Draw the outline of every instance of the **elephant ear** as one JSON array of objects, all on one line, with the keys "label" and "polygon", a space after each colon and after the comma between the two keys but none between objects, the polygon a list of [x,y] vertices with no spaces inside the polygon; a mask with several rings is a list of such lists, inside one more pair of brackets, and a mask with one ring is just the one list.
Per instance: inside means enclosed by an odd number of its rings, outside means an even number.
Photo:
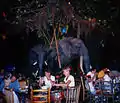
[{"label": "elephant ear", "polygon": [[65,38],[64,39],[59,41],[59,44],[62,50],[65,55],[66,56],[70,58],[71,56],[72,46],[70,42]]},{"label": "elephant ear", "polygon": [[80,49],[78,49],[80,48],[75,45],[80,42],[76,41],[79,39],[72,40],[75,38],[69,37],[68,38],[64,38],[64,39],[59,41],[59,44],[62,49],[62,50],[66,57],[67,56],[69,58],[76,58],[76,56],[79,56]]}]

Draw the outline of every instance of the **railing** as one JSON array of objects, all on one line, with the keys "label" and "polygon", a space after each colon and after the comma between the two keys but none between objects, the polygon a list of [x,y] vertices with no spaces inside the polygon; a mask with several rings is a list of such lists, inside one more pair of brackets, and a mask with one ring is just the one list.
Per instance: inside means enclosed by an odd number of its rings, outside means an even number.
[{"label": "railing", "polygon": [[93,103],[104,103],[102,102],[106,103],[110,103],[108,102],[113,103],[119,103],[120,101],[120,82],[118,83],[112,81],[114,80],[110,81],[100,81],[95,84],[95,89],[96,91],[99,90],[99,93],[96,92],[96,94],[92,94],[89,89],[88,84],[86,88],[87,88],[87,94],[89,95],[89,99],[90,101],[88,102]]}]

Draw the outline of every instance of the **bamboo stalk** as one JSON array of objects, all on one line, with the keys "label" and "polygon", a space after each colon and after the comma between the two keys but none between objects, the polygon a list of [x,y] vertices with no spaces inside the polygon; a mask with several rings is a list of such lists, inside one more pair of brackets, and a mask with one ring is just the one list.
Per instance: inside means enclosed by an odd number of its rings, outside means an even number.
[{"label": "bamboo stalk", "polygon": [[57,56],[58,61],[59,65],[59,68],[61,68],[61,67],[60,54],[58,48],[58,41],[56,37],[56,28],[54,28],[54,34],[56,46]]},{"label": "bamboo stalk", "polygon": [[54,34],[50,43],[50,48],[52,48],[52,46],[54,39]]},{"label": "bamboo stalk", "polygon": [[81,80],[83,91],[83,102],[85,99],[85,90],[83,78],[81,75]]}]

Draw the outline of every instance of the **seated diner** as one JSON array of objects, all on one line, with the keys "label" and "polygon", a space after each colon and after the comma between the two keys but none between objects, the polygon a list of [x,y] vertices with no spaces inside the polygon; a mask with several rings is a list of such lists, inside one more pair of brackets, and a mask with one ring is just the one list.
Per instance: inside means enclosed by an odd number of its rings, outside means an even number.
[{"label": "seated diner", "polygon": [[75,81],[74,77],[70,74],[70,69],[67,65],[67,67],[63,68],[63,72],[64,76],[65,76],[64,81],[63,83],[60,83],[56,84],[55,82],[54,86],[63,87],[74,87],[75,85]]}]

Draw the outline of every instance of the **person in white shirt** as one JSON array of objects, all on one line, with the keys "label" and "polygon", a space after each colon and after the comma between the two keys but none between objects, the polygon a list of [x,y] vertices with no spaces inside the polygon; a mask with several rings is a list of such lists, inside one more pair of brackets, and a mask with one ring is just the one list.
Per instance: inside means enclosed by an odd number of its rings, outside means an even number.
[{"label": "person in white shirt", "polygon": [[88,87],[87,89],[92,93],[90,94],[96,94],[96,90],[93,84],[93,80],[92,82],[91,77],[90,75],[87,75],[87,79]]},{"label": "person in white shirt", "polygon": [[92,68],[94,69],[91,69],[91,71],[87,73],[86,77],[89,76],[90,76],[93,82],[95,82],[96,78],[96,69]]},{"label": "person in white shirt", "polygon": [[4,88],[10,87],[9,86],[11,82],[11,78],[10,80],[11,77],[11,74],[10,73],[6,73],[5,77],[4,78]]},{"label": "person in white shirt", "polygon": [[104,85],[104,89],[109,90],[111,90],[111,82],[112,80],[110,76],[109,75],[110,71],[108,69],[105,73],[104,77],[103,78]]},{"label": "person in white shirt", "polygon": [[103,78],[105,82],[106,81],[111,81],[111,79],[109,75],[107,74],[105,74]]},{"label": "person in white shirt", "polygon": [[103,78],[104,81],[108,81],[108,82],[112,80],[109,74],[110,72],[108,69],[105,73],[105,74]]},{"label": "person in white shirt", "polygon": [[50,90],[55,82],[55,76],[51,75],[51,73],[50,69],[45,69],[45,76],[43,78],[44,85],[48,88],[50,88]]},{"label": "person in white shirt", "polygon": [[91,69],[91,71],[87,73],[86,78],[87,79],[86,82],[87,89],[92,93],[90,94],[95,94],[100,92],[100,90],[96,90],[95,88],[95,84],[94,86],[96,80],[96,76],[97,72],[96,74],[96,69],[92,68],[94,69]]},{"label": "person in white shirt", "polygon": [[65,67],[63,70],[63,74],[65,75],[64,82],[65,83],[55,84],[54,83],[55,86],[68,87],[74,87],[75,85],[75,81],[74,77],[70,74],[70,68],[69,67]]}]

